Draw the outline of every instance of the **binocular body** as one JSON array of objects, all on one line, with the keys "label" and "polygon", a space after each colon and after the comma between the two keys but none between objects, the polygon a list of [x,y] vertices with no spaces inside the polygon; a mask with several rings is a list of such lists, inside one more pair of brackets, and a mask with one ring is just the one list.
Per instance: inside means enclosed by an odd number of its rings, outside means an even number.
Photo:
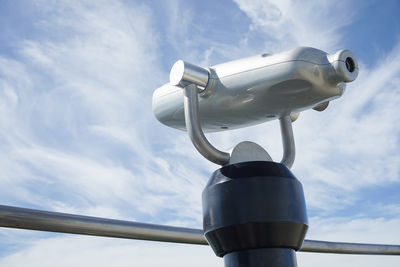
[{"label": "binocular body", "polygon": [[[358,76],[358,66],[354,55],[348,50],[343,50],[331,55],[317,49],[306,47],[300,47],[292,50],[276,54],[264,54],[228,62],[206,68],[202,68],[179,60],[171,70],[170,82],[157,89],[153,95],[153,111],[157,119],[165,125],[185,131],[185,122],[182,84],[185,76],[192,76],[199,89],[199,116],[202,129],[207,132],[213,132],[244,127],[261,123],[316,107],[341,96],[345,88],[345,83],[353,81]],[[177,76],[181,77],[179,81],[175,81]]]}]

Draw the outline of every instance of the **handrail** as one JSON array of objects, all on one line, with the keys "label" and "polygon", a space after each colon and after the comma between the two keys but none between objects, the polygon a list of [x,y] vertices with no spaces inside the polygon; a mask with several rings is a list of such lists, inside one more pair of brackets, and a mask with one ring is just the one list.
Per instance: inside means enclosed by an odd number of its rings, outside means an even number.
[{"label": "handrail", "polygon": [[[178,227],[143,223],[88,216],[76,215],[64,213],[22,208],[10,206],[0,205],[0,227],[16,228],[34,230],[99,236],[158,241],[193,244],[204,245],[208,245],[203,234],[203,230],[197,229]],[[400,245],[392,245],[370,244],[318,241],[314,240],[305,240],[300,251],[309,252],[349,254],[391,255],[400,255]]]},{"label": "handrail", "polygon": [[34,230],[55,232],[87,235],[111,237],[122,238],[146,240],[208,245],[203,236],[203,230],[160,225],[95,217],[30,209],[0,205],[0,227],[16,228]]},{"label": "handrail", "polygon": [[400,255],[400,245],[395,245],[373,244],[358,243],[336,242],[323,241],[309,240],[304,240],[303,246],[299,251],[310,252],[324,253],[347,254],[353,254],[376,255]]}]

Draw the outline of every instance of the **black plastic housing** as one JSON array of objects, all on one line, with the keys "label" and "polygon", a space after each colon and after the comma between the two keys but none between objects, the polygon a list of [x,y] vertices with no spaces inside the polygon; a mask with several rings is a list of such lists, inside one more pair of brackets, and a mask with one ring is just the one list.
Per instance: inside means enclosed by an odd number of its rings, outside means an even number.
[{"label": "black plastic housing", "polygon": [[[203,199],[203,226],[206,239],[213,249],[216,255],[221,257],[229,253],[254,249],[273,248],[287,248],[287,253],[291,254],[294,250],[298,250],[301,246],[308,228],[308,223],[304,195],[301,183],[297,180],[287,167],[279,163],[259,161],[234,164],[225,166],[215,171],[205,188],[202,195]],[[244,253],[235,253],[226,258],[232,259]],[[249,252],[250,256],[254,254],[260,257],[259,253]],[[273,253],[268,252],[270,258]]]}]

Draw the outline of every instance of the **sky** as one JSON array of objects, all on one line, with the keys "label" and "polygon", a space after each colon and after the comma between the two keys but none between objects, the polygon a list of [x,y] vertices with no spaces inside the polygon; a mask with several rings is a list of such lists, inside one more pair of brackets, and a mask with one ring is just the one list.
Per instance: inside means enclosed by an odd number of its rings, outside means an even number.
[{"label": "sky", "polygon": [[[357,80],[349,84],[343,96],[333,101],[324,112],[304,111],[293,125],[297,154],[292,171],[303,185],[309,217],[309,230],[305,239],[333,241],[400,244],[400,38],[400,1],[326,1],[275,0],[195,1],[172,0],[140,1],[22,1],[2,0],[0,7],[0,204],[5,205],[152,223],[198,228],[202,228],[201,193],[210,175],[218,166],[202,158],[192,146],[186,133],[166,127],[157,121],[151,111],[152,91],[168,81],[170,68],[179,58],[204,67],[252,55],[281,52],[300,46],[311,46],[333,54],[342,49],[350,49],[358,59],[360,70]],[[223,261],[215,256],[209,246],[190,245],[73,235],[0,228],[0,266],[223,266]],[[274,121],[243,129],[206,135],[220,150],[227,150],[245,139],[260,144],[279,162],[282,154],[278,121]],[[400,266],[400,257],[321,254],[298,252],[298,266]]]}]

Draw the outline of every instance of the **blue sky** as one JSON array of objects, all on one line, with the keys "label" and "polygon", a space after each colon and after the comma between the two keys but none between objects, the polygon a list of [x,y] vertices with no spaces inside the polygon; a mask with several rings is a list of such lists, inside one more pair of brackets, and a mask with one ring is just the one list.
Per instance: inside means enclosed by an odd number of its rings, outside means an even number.
[{"label": "blue sky", "polygon": [[[284,51],[299,46],[311,46],[332,53],[345,48],[352,50],[359,60],[360,74],[357,80],[349,85],[343,97],[333,101],[325,112],[305,111],[294,124],[297,157],[292,170],[303,184],[309,213],[310,228],[306,238],[322,240],[400,244],[400,123],[400,27],[400,3],[396,1],[215,1],[7,1],[0,2],[0,195],[1,204],[113,218],[201,228],[201,192],[210,174],[217,166],[208,162],[195,151],[185,133],[168,128],[156,121],[151,110],[151,97],[154,90],[167,81],[172,64],[179,59],[205,66],[256,54]],[[213,255],[209,247],[45,233],[0,228],[0,266],[86,266],[90,264],[104,266],[188,266],[222,266],[222,261]],[[209,135],[210,140],[224,151],[244,140],[254,141],[266,148],[276,161],[282,156],[278,123],[272,122],[248,128]],[[298,253],[298,266],[320,266],[321,260],[328,266],[400,266],[400,257],[332,255]]]}]

